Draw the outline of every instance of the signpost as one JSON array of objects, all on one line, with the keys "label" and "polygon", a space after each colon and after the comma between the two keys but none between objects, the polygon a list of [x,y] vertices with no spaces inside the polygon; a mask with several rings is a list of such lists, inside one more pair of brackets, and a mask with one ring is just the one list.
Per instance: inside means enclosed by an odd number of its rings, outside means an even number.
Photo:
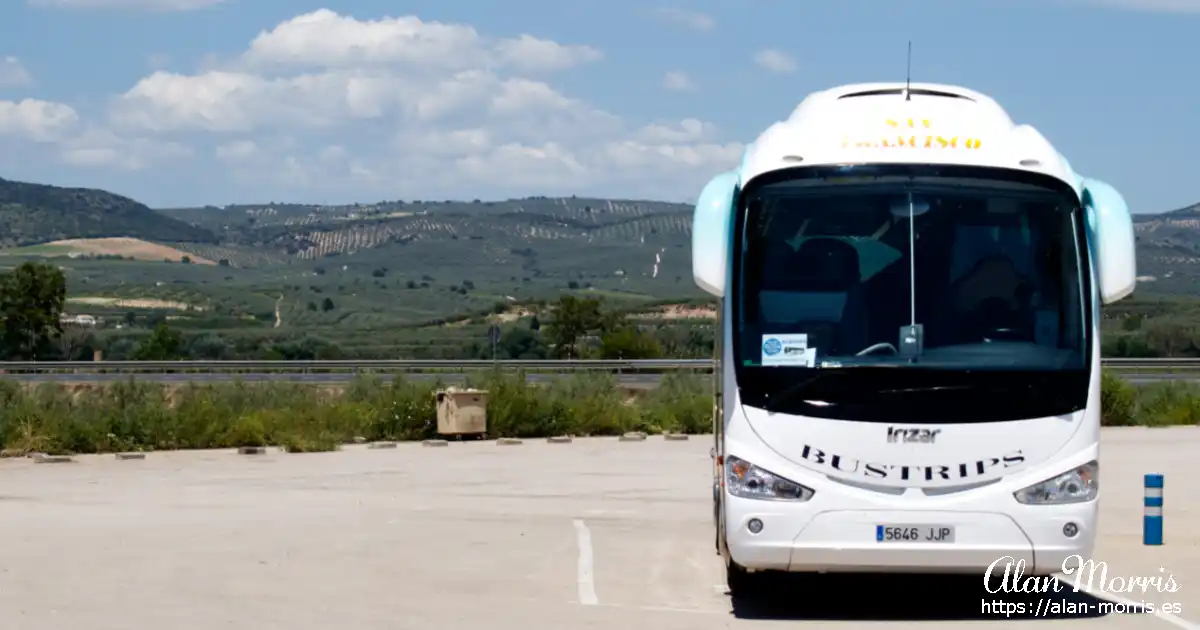
[{"label": "signpost", "polygon": [[492,357],[494,363],[497,359],[497,348],[501,334],[499,326],[493,323],[488,330],[488,336],[492,346]]}]

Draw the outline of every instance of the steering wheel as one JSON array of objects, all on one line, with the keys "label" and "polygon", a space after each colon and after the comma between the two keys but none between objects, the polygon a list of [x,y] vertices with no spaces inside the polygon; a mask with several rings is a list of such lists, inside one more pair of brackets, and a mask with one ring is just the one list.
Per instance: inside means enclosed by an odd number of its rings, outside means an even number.
[{"label": "steering wheel", "polygon": [[891,351],[892,354],[900,354],[893,344],[885,342],[881,342],[868,347],[858,352],[855,356],[863,356],[877,352],[877,351],[886,349]]},{"label": "steering wheel", "polygon": [[1011,328],[996,328],[988,331],[984,334],[983,339],[984,343],[990,343],[997,340],[1002,341],[1019,341],[1024,340],[1024,336],[1021,332]]}]

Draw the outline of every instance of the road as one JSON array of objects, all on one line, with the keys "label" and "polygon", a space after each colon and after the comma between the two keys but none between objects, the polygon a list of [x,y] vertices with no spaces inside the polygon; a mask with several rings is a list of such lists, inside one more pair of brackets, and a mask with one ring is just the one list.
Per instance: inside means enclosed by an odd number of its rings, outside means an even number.
[{"label": "road", "polygon": [[[175,373],[99,374],[91,373],[67,374],[18,374],[0,375],[0,380],[7,379],[30,382],[101,383],[123,381],[133,376],[140,381],[166,383],[182,383],[193,382],[210,383],[240,380],[244,382],[283,382],[325,384],[343,384],[353,381],[356,375],[349,373],[262,373],[240,374],[214,372],[189,374]],[[1151,372],[1132,372],[1120,373],[1129,383],[1141,385],[1169,381],[1200,382],[1200,372],[1188,372],[1177,374],[1166,374]],[[625,387],[651,388],[656,386],[663,376],[658,374],[626,374],[617,375],[618,382]],[[411,380],[432,380],[440,377],[446,384],[460,384],[466,379],[462,373],[424,374],[404,374]],[[528,382],[545,382],[561,378],[563,374],[527,374]],[[379,374],[383,380],[392,380],[393,374]]]},{"label": "road", "polygon": [[[805,620],[813,628],[913,630],[936,620],[978,622],[973,627],[1010,628],[1013,620],[984,610],[981,578],[831,578],[814,582],[781,580],[774,591],[749,601],[730,601],[712,541],[709,438],[681,442],[587,439],[568,444],[453,443],[441,449],[406,443],[388,451],[351,446],[338,453],[242,456],[228,451],[153,453],[144,461],[118,461],[110,456],[87,456],[67,464],[37,464],[28,459],[0,460],[0,540],[4,541],[0,591],[5,630],[179,630],[476,629],[503,630],[612,628],[690,630],[767,627],[761,620]],[[1181,587],[1176,593],[1133,595],[1132,599],[1181,603],[1184,619],[1200,620],[1200,480],[1191,466],[1200,447],[1200,428],[1175,429],[1105,429],[1101,533],[1096,559],[1109,562],[1109,576],[1158,575],[1162,566]],[[1144,613],[1038,620],[1038,630],[1145,630],[1198,627]],[[1141,546],[1142,473],[1166,474],[1165,546]],[[1055,601],[1097,604],[1068,588]],[[1033,606],[1033,595],[1008,598]]]}]

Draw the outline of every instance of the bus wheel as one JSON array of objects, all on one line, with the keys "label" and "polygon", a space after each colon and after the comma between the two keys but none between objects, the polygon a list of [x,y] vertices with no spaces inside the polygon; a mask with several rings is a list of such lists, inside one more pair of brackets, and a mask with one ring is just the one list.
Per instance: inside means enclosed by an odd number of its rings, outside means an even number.
[{"label": "bus wheel", "polygon": [[726,561],[726,576],[729,593],[732,598],[740,598],[744,599],[753,596],[753,591],[760,581],[759,576],[748,571],[730,559]]}]

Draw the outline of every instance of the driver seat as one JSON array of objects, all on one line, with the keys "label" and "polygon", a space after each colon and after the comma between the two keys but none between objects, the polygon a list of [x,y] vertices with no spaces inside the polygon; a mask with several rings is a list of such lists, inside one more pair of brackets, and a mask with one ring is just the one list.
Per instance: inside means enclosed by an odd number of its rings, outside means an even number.
[{"label": "driver seat", "polygon": [[948,329],[956,333],[950,343],[969,343],[978,342],[991,330],[1001,328],[1014,329],[1027,336],[1032,335],[1032,324],[1029,312],[1031,289],[1028,280],[1017,271],[1011,259],[1001,254],[992,254],[982,258],[964,275],[953,283],[948,294],[948,302],[941,311],[950,318]]},{"label": "driver seat", "polygon": [[851,356],[865,348],[868,337],[868,319],[858,250],[848,242],[837,238],[817,237],[806,240],[796,251],[787,243],[779,243],[768,255],[768,269],[775,269],[765,274],[762,301],[787,299],[792,308],[769,308],[764,302],[762,312],[781,311],[789,315],[784,321],[764,322],[763,333],[802,333],[808,335],[808,346],[817,348],[818,356]]}]

